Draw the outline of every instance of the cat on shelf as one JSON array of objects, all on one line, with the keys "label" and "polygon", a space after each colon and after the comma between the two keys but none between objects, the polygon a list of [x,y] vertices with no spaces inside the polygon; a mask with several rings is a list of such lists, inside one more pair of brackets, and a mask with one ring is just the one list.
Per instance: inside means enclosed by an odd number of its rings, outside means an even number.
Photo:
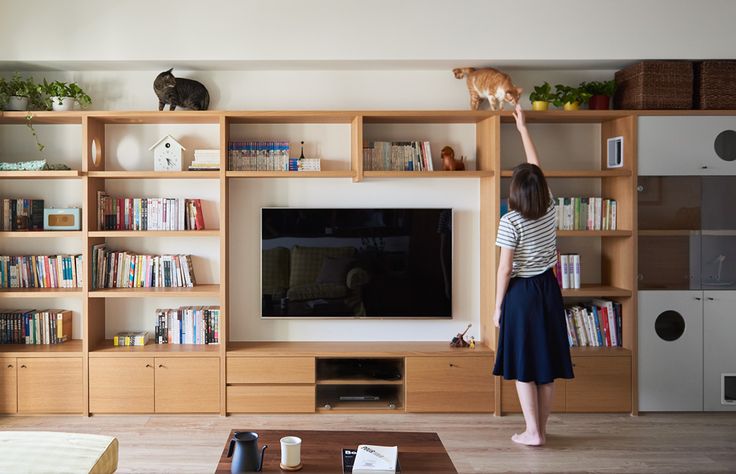
[{"label": "cat on shelf", "polygon": [[522,92],[522,88],[514,86],[511,77],[507,74],[501,71],[491,68],[478,69],[472,68],[456,68],[452,70],[456,79],[461,79],[467,76],[467,84],[470,95],[470,104],[472,110],[478,110],[482,99],[488,99],[491,110],[503,110],[504,106],[504,102],[509,102],[513,107],[518,103]]},{"label": "cat on shelf", "polygon": [[159,111],[163,110],[165,105],[169,104],[170,110],[174,111],[177,106],[179,106],[192,110],[207,110],[209,106],[209,93],[203,84],[195,80],[183,78],[176,78],[172,73],[173,68],[159,74],[156,78],[153,85],[156,94],[159,100]]}]

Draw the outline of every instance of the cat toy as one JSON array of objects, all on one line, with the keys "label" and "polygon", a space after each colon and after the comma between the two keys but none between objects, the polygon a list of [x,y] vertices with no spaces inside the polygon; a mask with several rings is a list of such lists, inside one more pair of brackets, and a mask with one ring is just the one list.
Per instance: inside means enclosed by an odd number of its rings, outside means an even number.
[{"label": "cat toy", "polygon": [[469,323],[464,332],[460,333],[453,337],[450,343],[450,347],[468,347],[471,345],[463,338],[469,329],[473,325]]}]

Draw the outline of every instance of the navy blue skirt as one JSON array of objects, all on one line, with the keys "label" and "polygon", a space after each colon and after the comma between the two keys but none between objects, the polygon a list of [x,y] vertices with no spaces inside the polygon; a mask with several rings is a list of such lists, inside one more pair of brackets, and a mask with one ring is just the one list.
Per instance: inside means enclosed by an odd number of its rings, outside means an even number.
[{"label": "navy blue skirt", "polygon": [[551,269],[539,275],[527,278],[515,277],[511,279],[501,307],[500,328],[499,338],[493,374],[503,376],[504,379],[541,384],[551,383],[557,378],[570,379],[574,377],[569,347],[562,295],[557,281]]}]

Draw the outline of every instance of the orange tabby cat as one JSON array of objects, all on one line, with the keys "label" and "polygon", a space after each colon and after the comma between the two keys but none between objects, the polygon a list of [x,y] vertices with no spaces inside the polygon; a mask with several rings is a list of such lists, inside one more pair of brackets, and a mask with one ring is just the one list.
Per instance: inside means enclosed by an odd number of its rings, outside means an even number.
[{"label": "orange tabby cat", "polygon": [[491,110],[503,110],[504,105],[504,101],[509,102],[514,107],[519,100],[523,88],[513,86],[511,77],[507,74],[492,68],[477,69],[471,68],[457,68],[452,70],[457,80],[467,76],[467,84],[470,95],[470,104],[472,110],[478,110],[482,99],[488,99]]}]

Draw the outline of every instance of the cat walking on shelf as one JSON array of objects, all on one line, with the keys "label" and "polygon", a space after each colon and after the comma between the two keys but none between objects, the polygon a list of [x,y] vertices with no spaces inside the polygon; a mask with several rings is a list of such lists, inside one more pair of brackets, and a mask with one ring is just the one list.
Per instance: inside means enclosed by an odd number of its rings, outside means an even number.
[{"label": "cat walking on shelf", "polygon": [[210,98],[208,92],[204,85],[198,81],[184,78],[176,78],[172,73],[173,68],[159,74],[156,78],[153,85],[154,90],[159,100],[159,111],[163,110],[167,103],[172,111],[178,106],[193,110],[208,110]]},{"label": "cat walking on shelf", "polygon": [[453,70],[454,75],[458,80],[467,77],[467,85],[470,96],[470,104],[472,110],[478,110],[482,99],[488,99],[491,110],[503,110],[504,106],[504,102],[509,102],[513,107],[518,103],[522,92],[522,88],[514,86],[511,77],[507,74],[501,71],[491,68],[478,69],[470,68],[457,68]]}]

